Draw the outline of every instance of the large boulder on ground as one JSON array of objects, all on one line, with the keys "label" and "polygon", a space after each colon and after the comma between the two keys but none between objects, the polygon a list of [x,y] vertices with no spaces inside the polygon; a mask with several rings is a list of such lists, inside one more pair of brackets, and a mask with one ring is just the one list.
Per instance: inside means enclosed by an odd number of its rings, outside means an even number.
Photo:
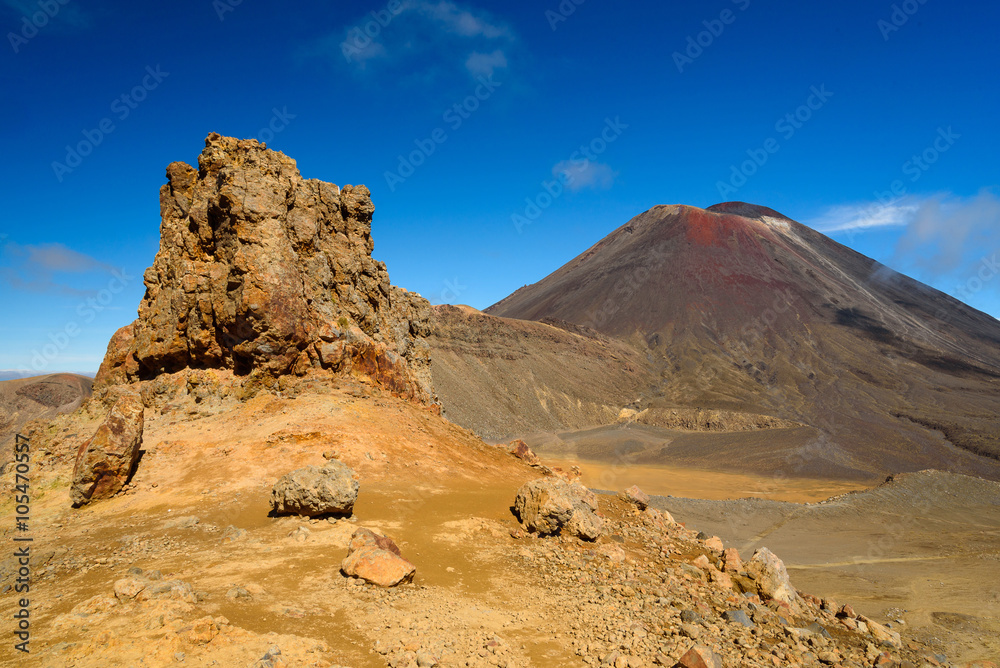
[{"label": "large boulder on ground", "polygon": [[558,534],[564,529],[569,533],[586,540],[596,540],[603,533],[603,521],[595,512],[598,508],[596,495],[578,482],[568,482],[564,480],[552,478],[544,478],[528,482],[520,488],[515,499],[514,510],[525,529],[544,535]]},{"label": "large boulder on ground", "polygon": [[743,565],[745,570],[756,581],[759,593],[765,597],[782,602],[797,608],[801,600],[791,583],[784,563],[766,547],[756,550],[751,559]]},{"label": "large boulder on ground", "polygon": [[352,513],[359,489],[359,484],[352,469],[337,460],[332,460],[322,467],[311,466],[293,471],[280,478],[272,489],[271,502],[275,514],[294,514],[308,516],[333,515],[348,515]]},{"label": "large boulder on ground", "polygon": [[129,480],[139,456],[144,426],[144,407],[140,397],[127,394],[115,403],[105,421],[98,429],[92,438],[82,444],[77,453],[70,492],[74,507],[79,507],[94,500],[108,498],[118,493]]},{"label": "large boulder on ground", "polygon": [[379,535],[367,528],[359,528],[352,536],[348,550],[348,554],[342,563],[341,570],[346,576],[358,578],[381,587],[391,587],[402,583],[411,581],[417,568],[410,562],[402,557],[398,547],[391,538]]}]

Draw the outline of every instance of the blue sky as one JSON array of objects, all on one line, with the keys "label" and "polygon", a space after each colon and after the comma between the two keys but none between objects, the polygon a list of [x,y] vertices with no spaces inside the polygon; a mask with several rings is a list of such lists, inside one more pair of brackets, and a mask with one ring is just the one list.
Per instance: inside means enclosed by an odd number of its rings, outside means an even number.
[{"label": "blue sky", "polygon": [[925,2],[766,3],[759,0],[614,4],[595,0],[474,3],[414,0],[384,2],[263,4],[228,0],[162,3],[1,0],[4,160],[0,162],[0,292],[5,320],[0,326],[0,369],[96,371],[113,330],[133,320],[143,292],[142,275],[158,248],[158,194],[168,162],[195,163],[208,132],[259,138],[296,159],[304,176],[345,184],[365,183],[373,191],[375,256],[387,263],[392,281],[432,300],[486,307],[523,285],[537,281],[635,215],[657,204],[684,203],[703,207],[731,199],[764,204],[831,234],[836,240],[1000,316],[1000,187],[997,67],[1000,45],[994,34],[1000,13],[996,4]]}]

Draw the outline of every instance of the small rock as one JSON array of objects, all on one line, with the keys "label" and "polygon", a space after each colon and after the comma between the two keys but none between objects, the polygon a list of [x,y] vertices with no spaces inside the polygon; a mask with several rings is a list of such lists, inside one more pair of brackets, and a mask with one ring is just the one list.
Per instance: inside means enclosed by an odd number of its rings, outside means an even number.
[{"label": "small rock", "polygon": [[756,627],[756,625],[748,616],[744,610],[730,610],[723,613],[723,618],[727,621],[731,623],[743,625],[744,627],[752,629]]},{"label": "small rock", "polygon": [[722,658],[710,648],[696,645],[681,657],[676,666],[679,668],[724,668]]},{"label": "small rock", "polygon": [[640,510],[645,510],[648,506],[650,500],[649,496],[645,493],[637,486],[633,485],[622,492],[621,497],[628,502],[633,504]]}]

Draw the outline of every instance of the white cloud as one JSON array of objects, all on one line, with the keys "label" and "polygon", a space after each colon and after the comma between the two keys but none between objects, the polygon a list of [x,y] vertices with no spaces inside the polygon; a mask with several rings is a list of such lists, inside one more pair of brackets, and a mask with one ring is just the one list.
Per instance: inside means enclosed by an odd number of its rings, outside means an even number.
[{"label": "white cloud", "polygon": [[853,234],[876,229],[902,228],[889,264],[904,270],[917,269],[926,279],[932,279],[961,269],[985,251],[995,252],[1000,246],[1000,199],[994,191],[984,190],[974,197],[964,198],[948,193],[922,197],[909,196],[886,204],[877,202],[835,206],[806,224],[823,233],[845,232]]},{"label": "white cloud", "polygon": [[609,165],[588,160],[576,161],[565,160],[556,164],[552,170],[553,175],[557,177],[562,176],[565,180],[565,187],[569,190],[575,192],[588,188],[605,190],[611,187],[617,175]]},{"label": "white cloud", "polygon": [[507,25],[494,19],[486,12],[447,1],[429,2],[422,0],[405,0],[386,22],[376,22],[369,16],[361,17],[354,23],[301,51],[304,55],[341,58],[360,71],[366,71],[377,63],[384,67],[416,67],[419,60],[432,61],[437,65],[443,63],[464,64],[466,71],[474,76],[484,76],[508,65],[508,53],[497,46],[516,42],[513,32]]},{"label": "white cloud", "polygon": [[908,225],[919,208],[918,204],[912,201],[898,200],[886,205],[878,202],[864,204],[840,205],[832,207],[819,217],[807,222],[810,227],[827,234],[837,232],[884,227],[898,227]]},{"label": "white cloud", "polygon": [[975,256],[987,251],[995,253],[1000,245],[1000,199],[995,192],[984,190],[974,197],[962,198],[949,195],[941,195],[929,198],[921,204],[898,243],[895,253],[897,260],[908,260],[930,274],[935,275],[950,272],[961,268],[971,256]]},{"label": "white cloud", "polygon": [[466,69],[474,76],[483,76],[490,77],[498,69],[507,67],[507,60],[503,51],[498,49],[490,53],[473,52],[466,61]]},{"label": "white cloud", "polygon": [[459,8],[455,3],[443,1],[435,4],[424,2],[409,4],[414,5],[437,22],[448,32],[465,37],[476,37],[481,36],[488,39],[513,38],[510,29],[503,25],[491,22],[483,13],[475,14],[471,11]]}]

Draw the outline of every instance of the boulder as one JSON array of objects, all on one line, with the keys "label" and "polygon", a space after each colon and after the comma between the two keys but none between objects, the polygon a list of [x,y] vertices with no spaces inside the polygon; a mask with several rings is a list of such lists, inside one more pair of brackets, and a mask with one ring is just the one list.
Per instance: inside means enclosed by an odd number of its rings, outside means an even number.
[{"label": "boulder", "polygon": [[762,596],[787,604],[794,609],[801,605],[801,600],[791,583],[785,566],[782,561],[767,548],[761,548],[756,550],[751,559],[744,566],[747,573],[756,581],[759,592]]},{"label": "boulder", "polygon": [[518,439],[513,441],[509,444],[508,449],[514,456],[524,461],[531,466],[537,466],[541,464],[540,459],[536,455],[523,440]]},{"label": "boulder", "polygon": [[634,485],[623,491],[621,495],[623,499],[635,505],[640,510],[644,510],[648,507],[650,499],[648,495],[641,490],[638,486]]},{"label": "boulder", "polygon": [[329,514],[348,515],[352,513],[359,489],[359,484],[352,469],[337,460],[332,460],[322,467],[311,466],[293,471],[280,478],[272,489],[271,502],[275,514],[296,514],[310,517]]},{"label": "boulder", "polygon": [[683,655],[675,665],[675,668],[724,668],[723,660],[718,654],[711,649],[707,647],[696,645]]},{"label": "boulder", "polygon": [[743,568],[743,564],[737,548],[726,548],[723,553],[723,570],[728,573],[739,573]]},{"label": "boulder", "polygon": [[125,395],[115,403],[104,423],[100,425],[93,437],[81,445],[77,454],[70,491],[73,507],[79,507],[94,500],[108,498],[118,493],[129,480],[139,456],[144,424],[144,407],[140,398],[134,395]]},{"label": "boulder", "polygon": [[360,528],[352,536],[348,550],[348,554],[341,564],[341,570],[345,576],[359,578],[381,587],[392,587],[411,580],[415,574],[416,568],[412,563],[402,557],[399,549],[391,539],[385,536],[380,536],[368,529]]},{"label": "boulder", "polygon": [[514,511],[526,529],[544,535],[554,535],[560,533],[564,530],[585,540],[594,541],[603,534],[603,521],[595,512],[598,506],[596,495],[578,482],[571,483],[561,479],[545,478],[528,482],[519,489],[514,504]]}]

